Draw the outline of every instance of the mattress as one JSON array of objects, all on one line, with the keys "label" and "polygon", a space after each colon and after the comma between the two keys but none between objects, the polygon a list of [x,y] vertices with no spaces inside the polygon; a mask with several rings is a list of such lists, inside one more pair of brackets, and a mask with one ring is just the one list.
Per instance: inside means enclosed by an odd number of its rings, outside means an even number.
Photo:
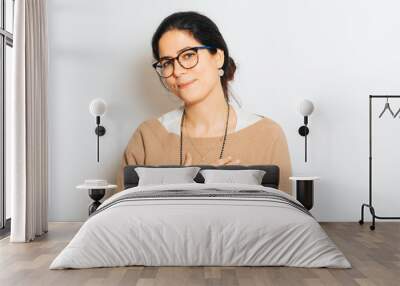
[{"label": "mattress", "polygon": [[50,269],[113,267],[138,265],[151,266],[273,266],[351,268],[351,264],[328,236],[310,212],[291,196],[279,190],[265,186],[227,183],[187,183],[181,184],[136,186],[118,193],[104,201],[82,226],[70,242],[51,263]]}]

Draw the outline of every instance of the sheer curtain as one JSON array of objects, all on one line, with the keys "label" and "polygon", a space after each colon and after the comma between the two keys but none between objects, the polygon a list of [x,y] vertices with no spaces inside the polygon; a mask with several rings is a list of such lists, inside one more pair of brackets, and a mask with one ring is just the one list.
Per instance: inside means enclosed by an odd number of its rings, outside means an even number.
[{"label": "sheer curtain", "polygon": [[48,209],[48,168],[47,109],[47,85],[48,63],[47,30],[47,13],[46,0],[16,0],[15,4],[14,37],[14,51],[13,89],[10,100],[10,109],[6,116],[9,128],[6,134],[10,137],[8,141],[9,159],[7,165],[10,169],[9,175],[11,194],[11,229],[10,242],[28,242],[48,231],[47,213]]}]

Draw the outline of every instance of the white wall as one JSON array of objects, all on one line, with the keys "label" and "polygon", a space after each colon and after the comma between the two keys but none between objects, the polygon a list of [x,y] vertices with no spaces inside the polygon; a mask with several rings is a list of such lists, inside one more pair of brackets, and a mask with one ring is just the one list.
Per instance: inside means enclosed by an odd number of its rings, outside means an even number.
[{"label": "white wall", "polygon": [[[87,207],[90,202],[86,192],[76,190],[75,186],[87,178],[103,177],[113,183],[123,150],[137,125],[152,116],[160,115],[177,106],[177,101],[163,90],[151,66],[151,37],[161,20],[172,12],[190,10],[201,12],[213,19],[219,27],[238,66],[236,78],[231,88],[246,109],[269,117],[281,124],[288,139],[294,175],[309,175],[322,177],[315,185],[315,204],[312,212],[319,221],[355,221],[359,219],[361,203],[368,200],[368,94],[400,94],[400,19],[398,15],[400,1],[319,1],[183,1],[174,0],[166,1],[48,0],[50,60],[49,112],[50,174],[49,217],[50,221],[67,221],[84,220],[87,216]],[[398,167],[399,159],[400,119],[373,119],[379,129],[375,136],[374,151],[378,157],[375,168],[374,194],[378,215],[399,215],[400,197]],[[105,99],[110,107],[102,122],[108,131],[101,141],[101,165],[96,162],[95,120],[88,112],[88,103],[97,96]],[[314,101],[316,109],[310,118],[309,163],[304,163],[304,140],[296,131],[303,121],[296,109],[301,97]],[[384,101],[377,101],[375,116],[383,107]],[[400,100],[395,104],[396,110],[400,107]]]}]

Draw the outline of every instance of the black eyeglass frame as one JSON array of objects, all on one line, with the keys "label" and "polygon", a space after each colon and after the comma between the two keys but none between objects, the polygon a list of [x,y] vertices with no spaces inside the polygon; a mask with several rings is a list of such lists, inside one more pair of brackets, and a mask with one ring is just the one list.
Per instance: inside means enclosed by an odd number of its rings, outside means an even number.
[{"label": "black eyeglass frame", "polygon": [[[216,48],[211,46],[203,45],[204,46],[200,46],[190,47],[185,49],[179,52],[176,57],[168,57],[163,59],[167,59],[173,62],[173,63],[177,60],[177,61],[181,67],[187,69],[191,69],[195,67],[198,63],[199,61],[198,54],[198,50],[203,49],[216,50]],[[179,60],[179,56],[180,58],[181,54],[186,52],[190,50],[194,50],[196,52],[197,58],[197,62],[192,67],[188,68],[182,65],[182,64]],[[172,76],[174,72],[175,66],[174,64],[173,65],[172,73],[168,76],[163,76],[157,71],[157,67],[160,63],[159,60],[152,64],[153,67],[156,71],[158,75],[162,78],[168,78]]]}]

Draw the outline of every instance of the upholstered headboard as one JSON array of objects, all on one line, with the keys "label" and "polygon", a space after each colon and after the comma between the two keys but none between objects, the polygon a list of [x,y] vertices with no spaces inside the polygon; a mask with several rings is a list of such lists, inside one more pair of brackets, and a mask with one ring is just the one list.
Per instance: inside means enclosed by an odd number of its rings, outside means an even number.
[{"label": "upholstered headboard", "polygon": [[[279,167],[275,165],[222,165],[218,166],[210,165],[190,165],[192,166],[196,166],[202,169],[224,169],[237,170],[244,169],[242,170],[251,169],[263,170],[267,171],[262,180],[262,186],[270,187],[278,189],[279,185]],[[135,170],[136,167],[156,167],[160,168],[167,167],[184,167],[186,166],[172,165],[129,165],[124,168],[124,189],[135,187],[138,185],[139,178]],[[200,173],[198,173],[194,180],[199,183],[204,183],[204,179]]]}]

